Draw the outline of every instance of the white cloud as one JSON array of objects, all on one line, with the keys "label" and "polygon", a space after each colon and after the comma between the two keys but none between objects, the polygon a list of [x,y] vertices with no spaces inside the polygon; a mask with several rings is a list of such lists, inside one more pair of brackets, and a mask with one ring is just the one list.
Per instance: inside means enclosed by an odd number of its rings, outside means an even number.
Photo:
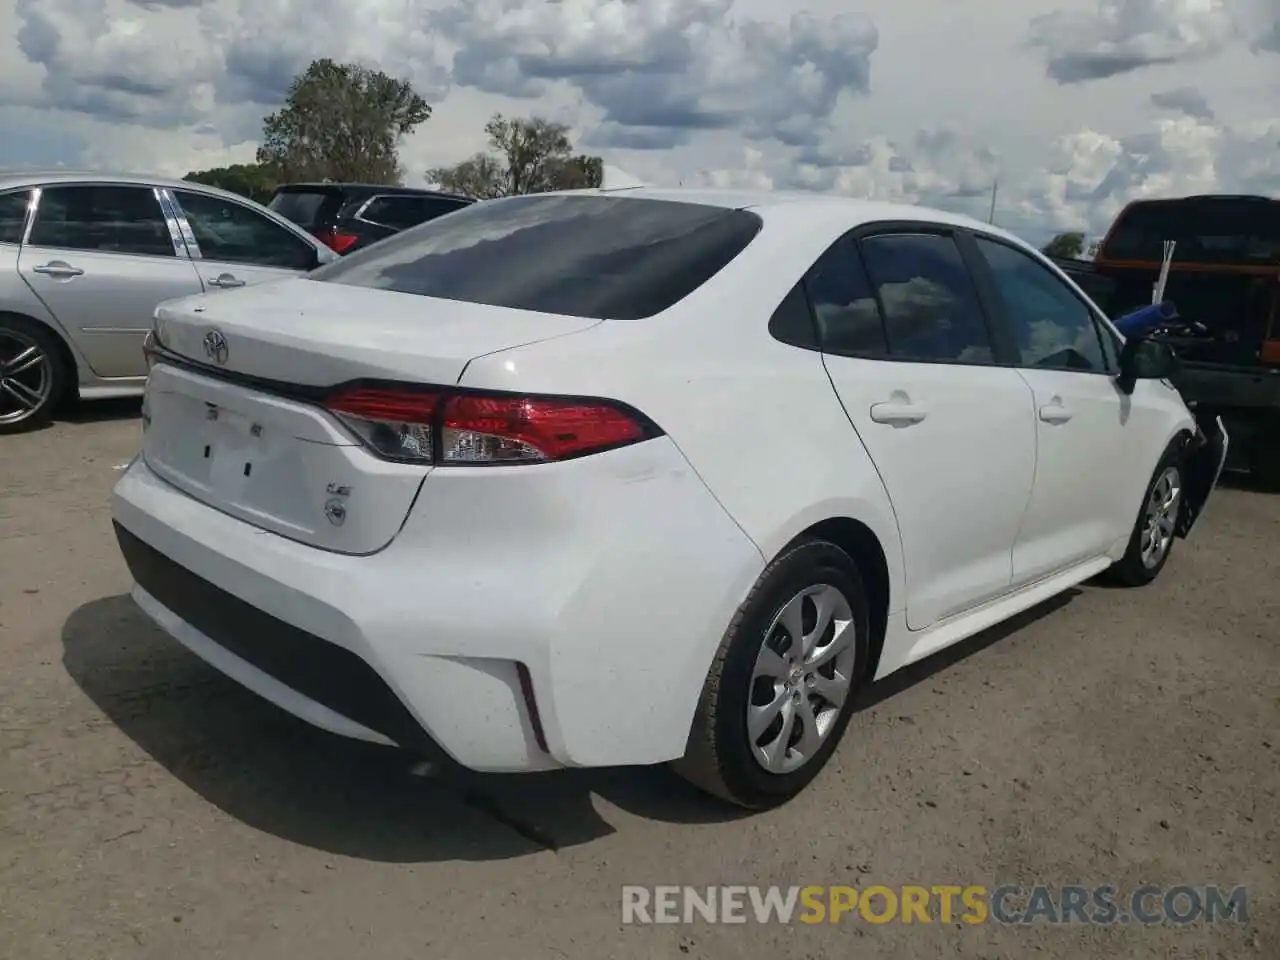
[{"label": "white cloud", "polygon": [[1036,237],[1070,226],[1096,234],[1127,198],[1189,191],[1280,192],[1280,12],[1275,0],[1001,0],[962,6],[951,0],[810,0],[807,8],[750,0],[310,0],[0,0],[0,164],[90,165],[172,173],[252,159],[263,115],[278,106],[291,78],[316,56],[353,59],[410,79],[435,107],[434,117],[406,142],[403,158],[414,180],[429,166],[459,159],[483,145],[483,122],[493,112],[546,115],[569,123],[582,147],[649,181],[822,190],[935,204],[986,215],[992,184],[999,178],[999,221]]},{"label": "white cloud", "polygon": [[1058,9],[1032,19],[1030,37],[1032,44],[1046,49],[1048,76],[1061,83],[1074,83],[1101,79],[1155,65],[1193,62],[1219,54],[1237,34],[1238,24],[1229,11],[1228,0],[1101,0],[1094,10]]},{"label": "white cloud", "polygon": [[1023,221],[1042,220],[1096,234],[1103,230],[1125,202],[1135,198],[1210,193],[1227,187],[1233,191],[1272,194],[1280,193],[1280,120],[1264,121],[1241,128],[1225,130],[1189,117],[1159,121],[1151,131],[1119,137],[1087,130],[1055,140],[1047,175],[1039,185],[1028,189],[1015,210]]}]

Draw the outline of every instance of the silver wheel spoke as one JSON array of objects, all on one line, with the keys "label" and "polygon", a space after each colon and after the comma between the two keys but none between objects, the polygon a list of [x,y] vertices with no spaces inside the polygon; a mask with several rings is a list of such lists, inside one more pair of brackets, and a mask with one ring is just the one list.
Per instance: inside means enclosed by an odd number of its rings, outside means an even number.
[{"label": "silver wheel spoke", "polygon": [[778,691],[771,702],[762,706],[753,705],[749,706],[748,731],[752,744],[756,743],[778,716],[789,699],[789,694],[784,691]]},{"label": "silver wheel spoke", "polygon": [[0,381],[0,388],[26,410],[33,410],[42,402],[40,394],[23,384],[15,380]]},{"label": "silver wheel spoke", "polygon": [[794,703],[790,695],[783,698],[780,710],[783,720],[781,728],[777,736],[761,749],[764,755],[768,769],[772,771],[782,771],[785,767],[786,756],[796,716]]},{"label": "silver wheel spoke", "polygon": [[810,690],[819,695],[832,706],[837,708],[842,706],[849,690],[850,682],[849,678],[842,675],[837,671],[834,677],[827,677],[821,674],[815,674],[811,676]]},{"label": "silver wheel spoke", "polygon": [[802,649],[804,640],[803,621],[803,608],[805,596],[802,594],[792,599],[782,610],[779,619],[780,625],[785,629],[791,640],[790,652],[792,656],[798,656]]},{"label": "silver wheel spoke", "polygon": [[44,361],[43,355],[38,347],[32,346],[24,350],[0,367],[0,377],[9,378],[40,366]]},{"label": "silver wheel spoke", "polygon": [[812,655],[805,661],[805,668],[811,672],[825,665],[849,648],[852,635],[850,630],[851,620],[845,620],[836,622],[836,628],[830,641],[824,646],[813,651]]},{"label": "silver wheel spoke", "polygon": [[761,650],[757,658],[754,674],[760,676],[782,680],[787,676],[789,665],[786,660],[766,644]]},{"label": "silver wheel spoke", "polygon": [[795,706],[795,715],[800,721],[802,728],[801,738],[795,745],[793,749],[804,761],[812,758],[818,751],[822,744],[824,737],[818,726],[818,721],[809,698],[805,695]]},{"label": "silver wheel spoke", "polygon": [[813,595],[812,600],[815,606],[816,613],[814,629],[804,636],[803,655],[807,662],[810,658],[818,641],[822,638],[832,622],[837,605],[844,602],[844,598],[834,588],[828,587]]}]

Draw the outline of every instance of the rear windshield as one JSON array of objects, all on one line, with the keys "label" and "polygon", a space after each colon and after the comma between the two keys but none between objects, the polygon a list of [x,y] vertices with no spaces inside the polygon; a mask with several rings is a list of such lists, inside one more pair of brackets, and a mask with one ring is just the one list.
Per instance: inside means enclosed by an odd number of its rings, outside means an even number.
[{"label": "rear windshield", "polygon": [[604,196],[541,195],[481,202],[398,234],[309,274],[310,279],[488,305],[594,319],[639,319],[655,315],[683,299],[714,276],[748,245],[763,226],[759,217],[750,212],[690,203]]},{"label": "rear windshield", "polygon": [[1101,251],[1100,258],[1115,260],[1139,260],[1159,263],[1163,258],[1163,241],[1175,241],[1174,262],[1227,265],[1263,265],[1280,262],[1280,203],[1263,199],[1195,198],[1182,200],[1139,203],[1122,212]]},{"label": "rear windshield", "polygon": [[297,191],[292,190],[277,192],[268,205],[269,209],[305,229],[310,228],[316,225],[321,209],[332,194],[324,191]]}]

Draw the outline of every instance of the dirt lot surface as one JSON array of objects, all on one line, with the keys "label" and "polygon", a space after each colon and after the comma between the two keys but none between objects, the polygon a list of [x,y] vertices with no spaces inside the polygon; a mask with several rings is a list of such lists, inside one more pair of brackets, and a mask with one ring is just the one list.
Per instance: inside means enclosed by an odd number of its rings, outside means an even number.
[{"label": "dirt lot surface", "polygon": [[[0,438],[0,956],[17,960],[116,957],[251,960],[425,958],[756,958],[947,957],[1280,958],[1280,499],[1236,486],[1220,488],[1194,541],[1181,544],[1160,582],[1143,591],[1088,587],[873,691],[829,768],[808,792],[782,810],[747,818],[732,816],[658,769],[447,782],[411,778],[401,757],[314,731],[222,678],[152,627],[128,600],[129,579],[110,532],[107,493],[140,438],[137,420],[117,407],[21,437]],[[903,884],[1111,884],[1126,893],[1143,884],[1248,887],[1248,922],[1157,926],[1001,925],[868,923],[854,916],[836,925],[622,925],[622,884]]]}]

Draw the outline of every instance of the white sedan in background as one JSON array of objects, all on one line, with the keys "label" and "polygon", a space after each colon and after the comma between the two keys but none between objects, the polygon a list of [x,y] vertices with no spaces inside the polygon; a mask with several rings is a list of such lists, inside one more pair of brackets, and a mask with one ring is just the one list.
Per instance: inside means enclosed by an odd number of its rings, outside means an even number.
[{"label": "white sedan in background", "polygon": [[166,303],[157,312],[146,401],[144,449],[114,490],[114,521],[139,605],[177,640],[250,689],[321,728],[490,772],[669,762],[697,786],[741,806],[763,808],[794,797],[825,765],[849,722],[859,688],[1101,573],[1133,586],[1153,581],[1198,516],[1220,471],[1226,438],[1215,423],[1202,429],[1167,380],[1174,358],[1158,342],[1124,341],[1083,293],[1036,250],[996,228],[942,212],[827,197],[634,189],[539,195],[487,202],[416,228],[298,279]]}]

